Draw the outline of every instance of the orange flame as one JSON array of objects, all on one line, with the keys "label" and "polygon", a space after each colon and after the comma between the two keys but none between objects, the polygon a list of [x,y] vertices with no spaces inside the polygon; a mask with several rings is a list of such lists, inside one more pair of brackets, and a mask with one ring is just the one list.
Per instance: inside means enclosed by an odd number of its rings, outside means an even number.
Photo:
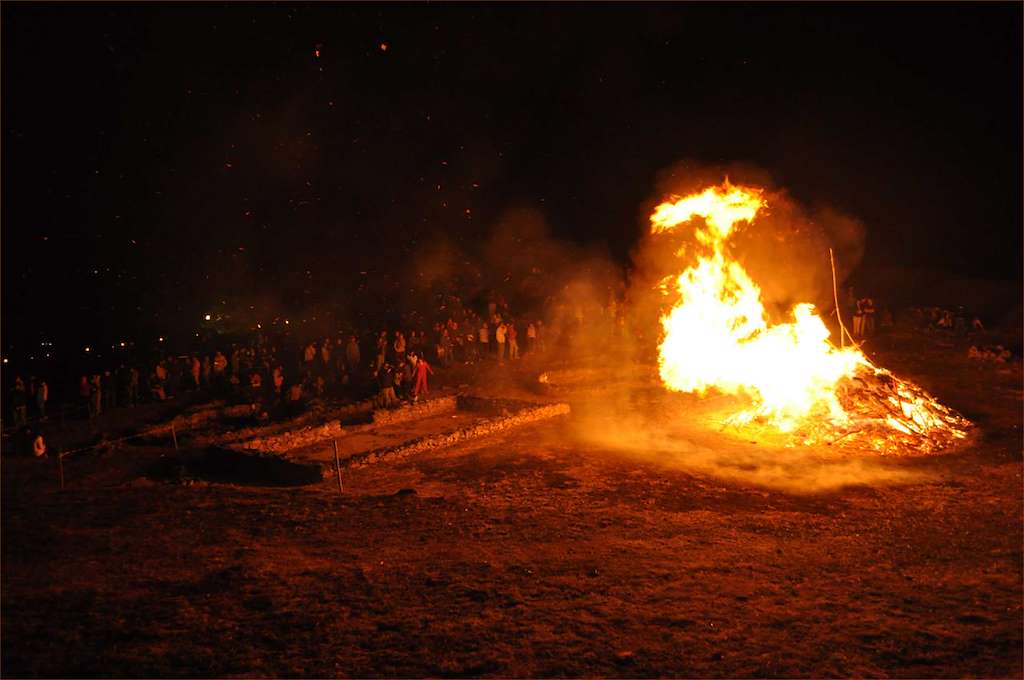
[{"label": "orange flame", "polygon": [[[659,349],[659,368],[662,381],[671,390],[703,394],[712,387],[728,394],[744,394],[752,400],[753,408],[730,417],[730,423],[742,425],[757,419],[789,433],[813,418],[825,418],[832,426],[850,426],[851,416],[839,399],[838,383],[864,373],[896,379],[872,364],[856,347],[840,349],[829,343],[829,331],[810,303],[794,306],[791,322],[769,325],[761,299],[761,291],[741,265],[727,254],[725,245],[740,223],[752,224],[766,204],[763,189],[733,185],[726,178],[725,183],[658,205],[651,217],[652,233],[666,232],[693,221],[697,243],[697,260],[674,279],[678,301],[661,319],[663,335]],[[904,434],[927,432],[934,428],[950,429],[963,436],[954,426],[964,422],[921,391],[897,379],[895,411],[903,416],[882,416],[877,420]],[[671,278],[662,287],[670,288]]]}]

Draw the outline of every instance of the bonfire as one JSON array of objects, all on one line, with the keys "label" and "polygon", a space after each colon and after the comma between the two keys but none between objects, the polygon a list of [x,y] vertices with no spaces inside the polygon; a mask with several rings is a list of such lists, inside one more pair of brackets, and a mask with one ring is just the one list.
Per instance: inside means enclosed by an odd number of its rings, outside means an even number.
[{"label": "bonfire", "polygon": [[663,333],[659,349],[659,372],[662,383],[670,390],[702,394],[712,389],[749,398],[751,406],[726,418],[725,424],[740,429],[766,427],[787,435],[790,443],[810,444],[859,441],[882,454],[926,453],[946,448],[966,436],[971,423],[918,387],[873,364],[856,345],[837,347],[830,341],[831,333],[810,303],[796,304],[787,322],[770,324],[761,299],[761,290],[738,261],[730,256],[726,244],[741,224],[750,228],[767,204],[762,188],[733,185],[727,179],[722,185],[709,187],[686,197],[675,197],[657,206],[650,220],[655,234],[686,227],[694,229],[696,248],[679,250],[678,256],[690,262],[683,272],[662,281],[662,290],[674,303],[661,319]]}]

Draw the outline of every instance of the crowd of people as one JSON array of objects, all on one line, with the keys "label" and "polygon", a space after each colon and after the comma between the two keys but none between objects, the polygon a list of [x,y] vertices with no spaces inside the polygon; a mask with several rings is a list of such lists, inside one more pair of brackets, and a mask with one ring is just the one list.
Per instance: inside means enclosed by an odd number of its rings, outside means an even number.
[{"label": "crowd of people", "polygon": [[[417,401],[427,394],[435,369],[487,361],[499,364],[518,361],[524,354],[538,351],[544,346],[545,326],[541,320],[513,318],[507,304],[499,298],[479,314],[460,308],[429,324],[421,320],[417,328],[384,329],[374,333],[352,329],[297,344],[293,335],[273,338],[261,332],[200,352],[176,355],[166,353],[147,362],[124,362],[112,368],[80,374],[76,390],[77,404],[65,412],[97,421],[98,417],[116,408],[166,400],[185,393],[203,391],[211,397],[253,405],[253,411],[266,418],[301,412],[312,399],[329,397],[342,400],[375,399],[379,407],[393,407],[405,401]],[[23,429],[30,421],[41,424],[47,421],[48,384],[34,377],[27,384],[18,376],[9,398],[11,425]]]},{"label": "crowd of people", "polygon": [[43,421],[47,420],[47,406],[49,399],[49,387],[46,381],[33,376],[29,378],[28,386],[20,376],[16,376],[14,385],[9,396],[9,401],[12,413],[12,418],[14,426],[23,426],[28,423],[30,411],[33,419]]},{"label": "crowd of people", "polygon": [[908,309],[908,315],[914,325],[927,330],[948,332],[959,335],[966,335],[970,333],[985,330],[984,325],[979,317],[968,313],[964,307],[960,306],[952,309],[935,306],[929,307],[916,307]]}]

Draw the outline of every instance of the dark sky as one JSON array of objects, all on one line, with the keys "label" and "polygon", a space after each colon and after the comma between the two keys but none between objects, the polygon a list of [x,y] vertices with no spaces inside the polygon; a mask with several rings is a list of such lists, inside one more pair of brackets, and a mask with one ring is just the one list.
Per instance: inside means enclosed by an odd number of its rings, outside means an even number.
[{"label": "dark sky", "polygon": [[656,173],[682,158],[757,164],[804,202],[830,204],[866,222],[871,263],[934,267],[965,275],[1009,279],[1021,277],[1021,4],[711,4],[426,5],[154,4],[70,5],[4,2],[3,7],[3,330],[7,349],[45,338],[65,343],[186,329],[205,311],[252,306],[286,311],[327,295],[343,298],[365,270],[407,269],[421,245],[441,237],[471,252],[510,206],[530,206],[542,212],[556,238],[606,249],[624,263],[641,231],[640,206],[651,197]]}]

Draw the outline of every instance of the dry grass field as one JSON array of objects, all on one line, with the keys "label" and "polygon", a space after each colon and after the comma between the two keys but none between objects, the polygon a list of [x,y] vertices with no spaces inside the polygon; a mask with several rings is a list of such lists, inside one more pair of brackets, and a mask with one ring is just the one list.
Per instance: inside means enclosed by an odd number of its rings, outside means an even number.
[{"label": "dry grass field", "polygon": [[[938,456],[863,460],[848,452],[797,452],[737,445],[721,435],[684,427],[679,444],[660,451],[610,419],[595,437],[586,402],[574,403],[574,414],[441,450],[345,471],[342,497],[332,481],[295,487],[209,482],[173,483],[153,473],[167,447],[124,447],[69,462],[67,491],[55,491],[52,467],[29,460],[5,458],[2,479],[2,672],[5,677],[154,676],[360,676],[1020,677],[1022,673],[1022,495],[1020,363],[1005,367],[968,361],[959,348],[928,337],[892,336],[877,347],[879,361],[976,421],[979,431],[964,449]],[[513,379],[487,382],[492,390],[524,391]]]}]

